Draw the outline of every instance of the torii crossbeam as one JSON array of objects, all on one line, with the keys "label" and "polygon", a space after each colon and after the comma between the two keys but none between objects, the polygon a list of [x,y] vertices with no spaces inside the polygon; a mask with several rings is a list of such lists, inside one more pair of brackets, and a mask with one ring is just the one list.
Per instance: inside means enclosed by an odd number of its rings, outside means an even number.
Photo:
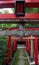
[{"label": "torii crossbeam", "polygon": [[[16,0],[4,0],[0,1],[0,8],[14,8],[14,5]],[[25,7],[34,7],[39,8],[39,0],[25,0]]]}]

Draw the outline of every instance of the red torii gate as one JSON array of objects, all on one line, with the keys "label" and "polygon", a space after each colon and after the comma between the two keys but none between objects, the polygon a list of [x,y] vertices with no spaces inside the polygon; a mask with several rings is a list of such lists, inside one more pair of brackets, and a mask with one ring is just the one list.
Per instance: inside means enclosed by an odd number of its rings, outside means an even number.
[{"label": "red torii gate", "polygon": [[[38,65],[38,36],[34,36],[34,40],[35,48],[35,64]],[[29,39],[27,39],[26,44],[26,49],[28,52],[29,55],[30,53],[30,43]],[[15,38],[14,47],[13,50],[13,54],[17,49],[17,43],[18,39],[21,39],[16,37]],[[11,50],[7,50],[9,51],[7,53],[8,57],[6,57],[6,64],[8,64],[10,59],[10,51]],[[10,49],[11,45],[11,36],[9,36],[8,43],[8,49],[9,49]],[[25,28],[25,30],[39,30],[39,28]],[[19,28],[9,28],[9,30],[19,30]],[[21,36],[21,38],[22,38],[22,37]],[[25,38],[25,37],[24,36],[24,38]],[[37,51],[37,52],[36,53],[36,51]]]},{"label": "red torii gate", "polygon": [[[16,20],[16,19],[21,19],[22,21],[24,18],[25,20],[39,20],[39,13],[26,13],[25,16],[20,16],[20,17],[17,16],[15,14],[0,14],[0,20],[13,20],[13,19]],[[14,8],[15,7],[14,5],[15,5],[16,0],[6,0],[7,1],[3,0],[3,1],[0,1],[0,8]],[[25,4],[24,4],[25,7],[27,7],[27,8],[39,8],[39,0],[25,0]],[[38,37],[37,36],[35,36],[35,52],[36,52],[35,57],[36,58],[35,60],[36,60],[36,65],[38,65]],[[8,58],[6,58],[6,65],[8,65],[9,62],[9,59],[10,59],[10,42],[11,42],[11,36],[10,35],[8,40],[8,48],[9,50],[7,51]],[[19,11],[20,10],[20,8],[17,9],[17,11]],[[21,5],[20,4],[18,4],[19,5],[19,7],[21,7]],[[21,8],[21,11],[22,11],[22,8]],[[35,30],[35,28],[33,28]],[[11,28],[10,30],[12,30]],[[20,12],[17,12],[20,13]],[[29,29],[30,30],[30,28]],[[38,29],[39,30],[39,28]],[[32,22],[31,22],[32,23]],[[28,28],[27,28],[28,29]],[[36,28],[37,29],[37,28]],[[28,42],[29,43],[29,42]],[[30,50],[29,51],[30,51]],[[37,52],[36,51],[37,51]]]},{"label": "red torii gate", "polygon": [[[21,17],[16,17],[15,14],[0,14],[0,20],[4,20],[13,19],[11,20],[16,19],[25,19],[29,20],[32,19],[39,20],[39,13],[26,13],[24,17],[19,16]],[[15,7],[14,4],[15,6],[15,1],[17,0],[5,0],[7,1],[3,0],[1,1],[0,2],[0,8],[15,8]],[[25,9],[26,7],[29,8],[39,8],[39,0],[25,0]]]}]

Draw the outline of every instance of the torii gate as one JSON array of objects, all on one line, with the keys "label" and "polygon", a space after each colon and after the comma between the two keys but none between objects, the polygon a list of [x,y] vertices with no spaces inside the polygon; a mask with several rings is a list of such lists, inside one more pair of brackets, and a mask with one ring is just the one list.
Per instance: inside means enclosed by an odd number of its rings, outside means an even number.
[{"label": "torii gate", "polygon": [[[6,1],[5,0],[0,1],[0,8],[15,8],[15,14],[0,14],[0,19],[1,20],[0,23],[39,23],[39,21],[34,21],[34,20],[39,20],[39,13],[25,13],[24,9],[27,7],[27,8],[31,8],[31,7],[33,8],[34,7],[34,8],[39,8],[39,0],[6,0]],[[36,65],[38,65],[38,37],[37,36],[35,36],[35,52],[36,52],[35,57],[36,59],[35,60]],[[9,50],[7,52],[8,57],[6,58],[6,65],[8,65],[9,62],[9,59],[10,59],[10,43],[11,43],[11,36],[10,35],[8,40],[8,48]],[[32,22],[31,21],[30,22],[26,20],[32,20]],[[28,45],[28,50],[31,51],[29,50],[29,45]],[[3,20],[5,20],[4,22]],[[12,20],[11,22],[10,20]],[[17,22],[16,20],[18,20]],[[11,31],[12,29],[10,29]],[[6,20],[7,20],[7,21]],[[6,21],[6,22],[5,22]],[[16,42],[15,42],[16,43]],[[29,43],[29,42],[28,43]],[[36,51],[37,51],[37,52]]]},{"label": "torii gate", "polygon": [[[21,0],[21,4],[23,5],[23,8],[21,7],[21,5],[19,4],[18,5],[20,5],[16,9],[17,1],[19,3],[20,0],[18,1],[18,0],[7,0],[5,1],[5,0],[0,0],[0,8],[15,8],[15,10],[19,10],[19,13],[21,13],[21,15],[24,15],[25,14],[25,16],[23,17],[24,16],[16,17],[16,15],[15,14],[0,14],[0,20],[17,20],[17,19],[20,19],[22,22],[23,20],[31,20],[32,19],[32,20],[39,20],[39,13],[26,13],[24,12],[24,8],[39,8],[39,0]],[[37,23],[38,22],[39,23],[39,21],[37,21],[37,22],[33,21],[33,22],[24,21],[28,23],[34,23],[34,22]],[[5,23],[4,21],[1,21],[0,23]],[[9,23],[13,23],[14,21],[13,22],[12,21],[11,22],[9,21]],[[17,11],[14,12],[17,13]],[[24,1],[23,3],[22,1]],[[8,23],[7,21],[6,23]],[[15,23],[17,23],[16,21]],[[21,7],[21,8],[20,7]],[[18,9],[17,9],[18,8]],[[23,10],[22,9],[23,9]],[[22,11],[21,10],[22,10]]]}]

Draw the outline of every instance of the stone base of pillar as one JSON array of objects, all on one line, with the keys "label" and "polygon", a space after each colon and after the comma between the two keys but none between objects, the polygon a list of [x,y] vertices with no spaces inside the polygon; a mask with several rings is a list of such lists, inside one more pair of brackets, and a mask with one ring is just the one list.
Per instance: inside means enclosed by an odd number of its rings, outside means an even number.
[{"label": "stone base of pillar", "polygon": [[30,58],[31,62],[33,62],[33,58]]}]

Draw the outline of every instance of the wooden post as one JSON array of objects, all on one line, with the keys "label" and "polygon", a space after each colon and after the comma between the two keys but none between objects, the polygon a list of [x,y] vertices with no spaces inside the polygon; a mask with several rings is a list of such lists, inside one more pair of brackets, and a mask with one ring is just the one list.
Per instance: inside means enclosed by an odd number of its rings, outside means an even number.
[{"label": "wooden post", "polygon": [[26,40],[26,50],[28,53],[28,40]]},{"label": "wooden post", "polygon": [[27,36],[26,43],[26,49],[29,55],[30,55],[30,41]]},{"label": "wooden post", "polygon": [[8,48],[6,56],[6,65],[8,65],[10,58],[10,54],[11,42],[11,36],[9,36],[8,41]]},{"label": "wooden post", "polygon": [[39,37],[35,36],[35,64],[38,65],[38,38]]},{"label": "wooden post", "polygon": [[[31,39],[31,61],[33,61],[34,50],[33,47],[33,39]],[[31,36],[32,38],[34,37],[32,36]]]},{"label": "wooden post", "polygon": [[12,58],[14,55],[14,40],[12,38]]},{"label": "wooden post", "polygon": [[13,51],[16,52],[17,48],[17,41],[14,41],[14,46]]},{"label": "wooden post", "polygon": [[28,53],[30,56],[30,40],[28,38],[27,42],[28,40],[28,47],[27,50],[28,48]]}]

